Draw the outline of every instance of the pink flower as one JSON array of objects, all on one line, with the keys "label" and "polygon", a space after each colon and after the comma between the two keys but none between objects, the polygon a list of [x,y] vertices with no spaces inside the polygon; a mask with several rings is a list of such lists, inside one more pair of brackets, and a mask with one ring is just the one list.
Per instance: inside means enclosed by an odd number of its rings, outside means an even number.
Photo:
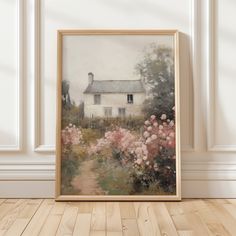
[{"label": "pink flower", "polygon": [[156,123],[155,121],[153,124],[154,127],[157,127],[158,125],[157,121]]},{"label": "pink flower", "polygon": [[82,134],[80,130],[79,129],[74,126],[76,125],[69,124],[69,128],[68,126],[63,130],[61,132],[61,137],[63,145],[76,145],[81,143],[83,138],[82,139]]},{"label": "pink flower", "polygon": [[151,137],[152,140],[156,140],[157,139],[157,135],[153,134]]},{"label": "pink flower", "polygon": [[136,162],[139,166],[142,162],[142,159],[137,159]]},{"label": "pink flower", "polygon": [[155,115],[151,115],[151,117],[149,117],[153,120],[157,118],[156,117]]},{"label": "pink flower", "polygon": [[141,147],[137,147],[135,151],[135,152],[137,155],[141,155],[142,153],[142,148]]},{"label": "pink flower", "polygon": [[141,145],[142,149],[142,151],[146,151],[147,150],[147,146],[146,145],[142,143]]},{"label": "pink flower", "polygon": [[152,131],[152,127],[150,125],[147,129],[148,131]]},{"label": "pink flower", "polygon": [[143,135],[144,135],[145,139],[146,138],[150,136],[150,133],[146,131],[145,131]]},{"label": "pink flower", "polygon": [[150,142],[152,141],[150,137],[146,140],[146,144],[152,143]]}]

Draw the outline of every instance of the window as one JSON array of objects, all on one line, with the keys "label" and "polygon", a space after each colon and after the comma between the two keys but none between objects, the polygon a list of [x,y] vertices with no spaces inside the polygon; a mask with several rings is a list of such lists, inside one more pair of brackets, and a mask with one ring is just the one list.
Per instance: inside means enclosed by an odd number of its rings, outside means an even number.
[{"label": "window", "polygon": [[95,94],[94,97],[94,104],[101,104],[101,95],[99,94]]},{"label": "window", "polygon": [[112,108],[110,107],[105,107],[104,109],[104,113],[105,117],[112,117]]},{"label": "window", "polygon": [[133,104],[133,94],[128,94],[127,97],[127,103],[132,104]]},{"label": "window", "polygon": [[125,117],[126,110],[124,109],[126,108],[118,108],[118,113],[120,117]]}]

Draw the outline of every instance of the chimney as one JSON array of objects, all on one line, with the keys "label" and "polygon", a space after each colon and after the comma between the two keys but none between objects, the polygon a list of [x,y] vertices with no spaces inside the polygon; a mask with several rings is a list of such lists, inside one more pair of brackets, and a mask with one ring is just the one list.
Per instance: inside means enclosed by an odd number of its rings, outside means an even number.
[{"label": "chimney", "polygon": [[94,79],[94,74],[91,72],[89,72],[88,75],[88,83],[91,84],[93,83]]}]

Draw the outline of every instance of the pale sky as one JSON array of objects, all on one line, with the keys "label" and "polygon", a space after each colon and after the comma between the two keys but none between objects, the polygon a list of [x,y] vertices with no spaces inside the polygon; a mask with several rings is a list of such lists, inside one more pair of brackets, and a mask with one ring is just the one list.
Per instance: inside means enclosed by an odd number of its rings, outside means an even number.
[{"label": "pale sky", "polygon": [[142,60],[145,48],[152,43],[173,47],[174,39],[172,36],[139,36],[95,36],[80,36],[63,36],[63,79],[70,81],[70,95],[77,105],[83,100],[83,92],[86,88],[88,84],[88,73],[91,72],[94,74],[94,80],[136,80],[141,78],[135,73],[135,65]]}]

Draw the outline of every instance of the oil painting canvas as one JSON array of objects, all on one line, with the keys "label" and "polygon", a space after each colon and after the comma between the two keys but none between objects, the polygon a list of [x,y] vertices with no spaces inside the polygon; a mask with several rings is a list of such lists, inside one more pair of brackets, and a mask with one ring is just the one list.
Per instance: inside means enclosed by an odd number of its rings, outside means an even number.
[{"label": "oil painting canvas", "polygon": [[178,32],[174,30],[159,31],[153,30],[63,30],[58,32],[58,90],[57,145],[56,200],[176,200],[180,200],[180,171],[179,128],[179,77]]}]

